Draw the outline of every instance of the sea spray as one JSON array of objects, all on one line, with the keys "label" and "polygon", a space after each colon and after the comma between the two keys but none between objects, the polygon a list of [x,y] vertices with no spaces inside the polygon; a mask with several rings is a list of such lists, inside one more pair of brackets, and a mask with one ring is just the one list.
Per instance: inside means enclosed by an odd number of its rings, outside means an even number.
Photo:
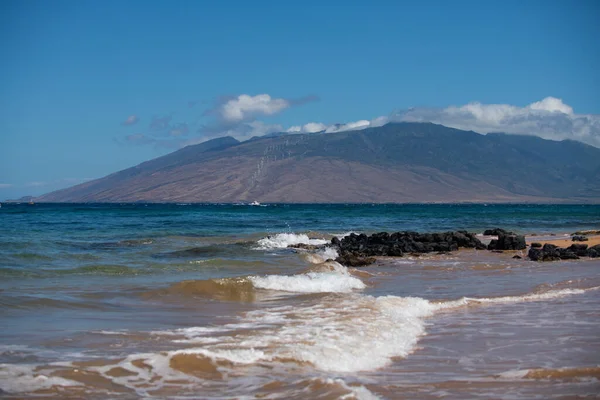
[{"label": "sea spray", "polygon": [[271,236],[258,240],[258,248],[263,250],[287,248],[290,245],[304,244],[311,245],[323,245],[329,242],[324,239],[309,238],[307,234],[283,233],[278,233],[278,234]]}]

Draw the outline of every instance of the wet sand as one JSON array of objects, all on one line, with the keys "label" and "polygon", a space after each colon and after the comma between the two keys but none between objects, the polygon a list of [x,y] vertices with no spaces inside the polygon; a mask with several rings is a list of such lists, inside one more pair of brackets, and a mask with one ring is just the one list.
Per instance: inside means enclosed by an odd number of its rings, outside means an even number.
[{"label": "wet sand", "polygon": [[539,237],[535,236],[530,236],[526,237],[527,244],[535,243],[535,242],[543,244],[547,243],[556,245],[556,246],[565,248],[570,246],[572,244],[586,244],[590,247],[600,244],[600,235],[592,235],[588,236],[585,236],[589,239],[586,241],[572,241],[571,237],[565,238],[555,238],[544,236]]}]

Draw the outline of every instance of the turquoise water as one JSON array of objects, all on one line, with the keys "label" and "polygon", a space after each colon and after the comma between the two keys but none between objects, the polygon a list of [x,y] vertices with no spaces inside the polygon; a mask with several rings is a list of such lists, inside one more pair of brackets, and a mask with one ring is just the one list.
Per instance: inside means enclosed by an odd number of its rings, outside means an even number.
[{"label": "turquoise water", "polygon": [[[174,395],[197,399],[200,387],[204,397],[251,396],[306,398],[399,398],[394,393],[414,393],[407,398],[433,397],[447,389],[453,398],[473,397],[468,387],[437,388],[451,382],[474,379],[486,382],[479,395],[503,395],[508,384],[519,399],[536,393],[585,394],[597,386],[564,386],[548,388],[528,382],[488,380],[495,373],[513,377],[514,369],[590,367],[600,361],[597,312],[600,283],[599,260],[569,261],[543,264],[484,251],[402,258],[355,270],[325,260],[333,257],[327,250],[311,254],[286,248],[289,243],[325,243],[348,232],[411,231],[429,232],[465,229],[478,234],[493,226],[528,234],[564,237],[577,230],[600,229],[600,205],[306,205],[288,204],[248,205],[152,204],[3,204],[0,210],[0,389],[23,396],[45,394],[54,397],[90,398],[170,398]],[[203,354],[196,364],[172,364],[179,352]],[[197,373],[206,369],[227,369],[228,380]],[[137,360],[153,367],[150,376],[123,359]],[[137,378],[112,376],[109,369],[119,365]],[[463,307],[470,301],[496,304],[491,308]],[[78,365],[92,360],[104,365],[106,369]],[[488,347],[498,339],[498,330],[503,331],[501,345]],[[446,307],[458,309],[448,315]],[[556,324],[557,314],[565,324]]]},{"label": "turquoise water", "polygon": [[524,234],[531,233],[569,233],[575,230],[596,229],[600,226],[600,205],[378,205],[312,205],[272,204],[264,206],[226,205],[124,204],[120,205],[90,204],[4,204],[0,211],[0,275],[9,279],[36,278],[76,274],[132,275],[170,272],[185,275],[193,268],[178,261],[183,257],[167,257],[167,253],[205,245],[204,254],[195,254],[201,258],[218,258],[254,261],[263,256],[252,251],[250,244],[262,237],[279,233],[306,233],[327,238],[348,232],[410,231],[431,232],[463,229],[479,233],[491,227],[500,227]]}]

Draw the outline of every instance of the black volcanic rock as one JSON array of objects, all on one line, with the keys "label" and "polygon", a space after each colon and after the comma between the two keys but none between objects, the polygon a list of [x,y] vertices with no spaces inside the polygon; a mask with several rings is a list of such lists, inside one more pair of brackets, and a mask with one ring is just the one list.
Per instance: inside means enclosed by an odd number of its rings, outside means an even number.
[{"label": "black volcanic rock", "polygon": [[528,253],[528,257],[533,261],[551,261],[560,260],[560,252],[557,246],[550,244],[544,244],[543,248],[531,248]]},{"label": "black volcanic rock", "polygon": [[484,231],[483,234],[487,236],[493,236],[508,235],[512,235],[516,234],[514,232],[510,232],[500,228],[492,228],[494,229],[489,229]]},{"label": "black volcanic rock", "polygon": [[573,242],[577,241],[581,242],[590,240],[585,236],[581,235],[576,235],[571,237]]},{"label": "black volcanic rock", "polygon": [[588,255],[588,245],[586,244],[573,244],[566,249],[568,250],[579,256],[583,257]]},{"label": "black volcanic rock", "polygon": [[346,266],[353,267],[359,267],[369,265],[375,262],[377,260],[373,257],[366,257],[358,255],[351,253],[347,253],[337,258],[336,261]]},{"label": "black volcanic rock", "polygon": [[326,247],[323,245],[314,245],[303,243],[299,243],[295,244],[291,244],[286,247],[291,248],[306,250],[309,251],[313,251]]},{"label": "black volcanic rock", "polygon": [[586,256],[591,258],[600,257],[600,245],[596,245],[590,248],[589,249],[587,244],[573,244],[566,248],[561,248],[551,244],[546,244],[541,248],[536,248],[532,247],[529,251],[528,256],[532,261],[552,261],[563,260],[578,259]]},{"label": "black volcanic rock", "polygon": [[415,253],[448,252],[458,250],[459,247],[466,248],[486,249],[484,245],[471,233],[464,231],[432,233],[423,234],[415,232],[398,232],[390,233],[384,232],[376,233],[370,236],[353,233],[341,239],[333,238],[331,243],[338,251],[339,257],[335,260],[347,266],[375,256],[391,256],[400,257],[405,253]]},{"label": "black volcanic rock", "polygon": [[588,250],[588,256],[592,258],[600,257],[600,244],[590,247]]},{"label": "black volcanic rock", "polygon": [[504,234],[500,233],[497,240],[493,240],[488,244],[488,250],[522,250],[526,248],[526,244],[525,237],[521,235],[508,234]]}]

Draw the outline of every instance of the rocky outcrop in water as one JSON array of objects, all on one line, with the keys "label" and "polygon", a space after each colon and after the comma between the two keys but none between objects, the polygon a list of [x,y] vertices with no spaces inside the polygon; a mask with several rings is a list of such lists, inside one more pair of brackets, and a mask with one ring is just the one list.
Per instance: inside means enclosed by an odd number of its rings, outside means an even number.
[{"label": "rocky outcrop in water", "polygon": [[291,244],[287,245],[287,248],[302,249],[302,250],[313,251],[324,248],[326,246],[324,245],[314,245],[303,243],[299,243],[295,244]]},{"label": "rocky outcrop in water", "polygon": [[[528,253],[528,257],[534,261],[554,261],[563,260],[578,259],[581,257],[589,257],[593,258],[600,257],[600,244],[589,248],[587,244],[573,244],[565,249],[552,244],[544,244],[543,247],[535,246],[532,245]],[[536,245],[540,244],[534,243]]]},{"label": "rocky outcrop in water", "polygon": [[526,244],[525,237],[521,235],[511,234],[504,234],[500,233],[498,236],[498,239],[492,239],[488,246],[488,250],[522,250],[526,248]]},{"label": "rocky outcrop in water", "polygon": [[339,256],[336,260],[342,264],[356,266],[369,264],[375,261],[374,256],[389,256],[400,257],[407,253],[416,253],[445,252],[454,251],[460,248],[468,248],[485,249],[486,247],[474,234],[462,231],[433,233],[401,232],[390,233],[384,232],[374,234],[369,236],[365,234],[351,234],[341,239],[334,237],[330,243],[338,250]]},{"label": "rocky outcrop in water", "polygon": [[509,235],[513,235],[516,233],[508,231],[500,228],[492,228],[494,229],[489,229],[484,231],[482,235],[491,236]]},{"label": "rocky outcrop in water", "polygon": [[343,255],[336,258],[336,261],[348,267],[359,267],[369,265],[375,262],[377,260],[373,257],[366,257],[358,255],[355,253],[347,253]]}]

